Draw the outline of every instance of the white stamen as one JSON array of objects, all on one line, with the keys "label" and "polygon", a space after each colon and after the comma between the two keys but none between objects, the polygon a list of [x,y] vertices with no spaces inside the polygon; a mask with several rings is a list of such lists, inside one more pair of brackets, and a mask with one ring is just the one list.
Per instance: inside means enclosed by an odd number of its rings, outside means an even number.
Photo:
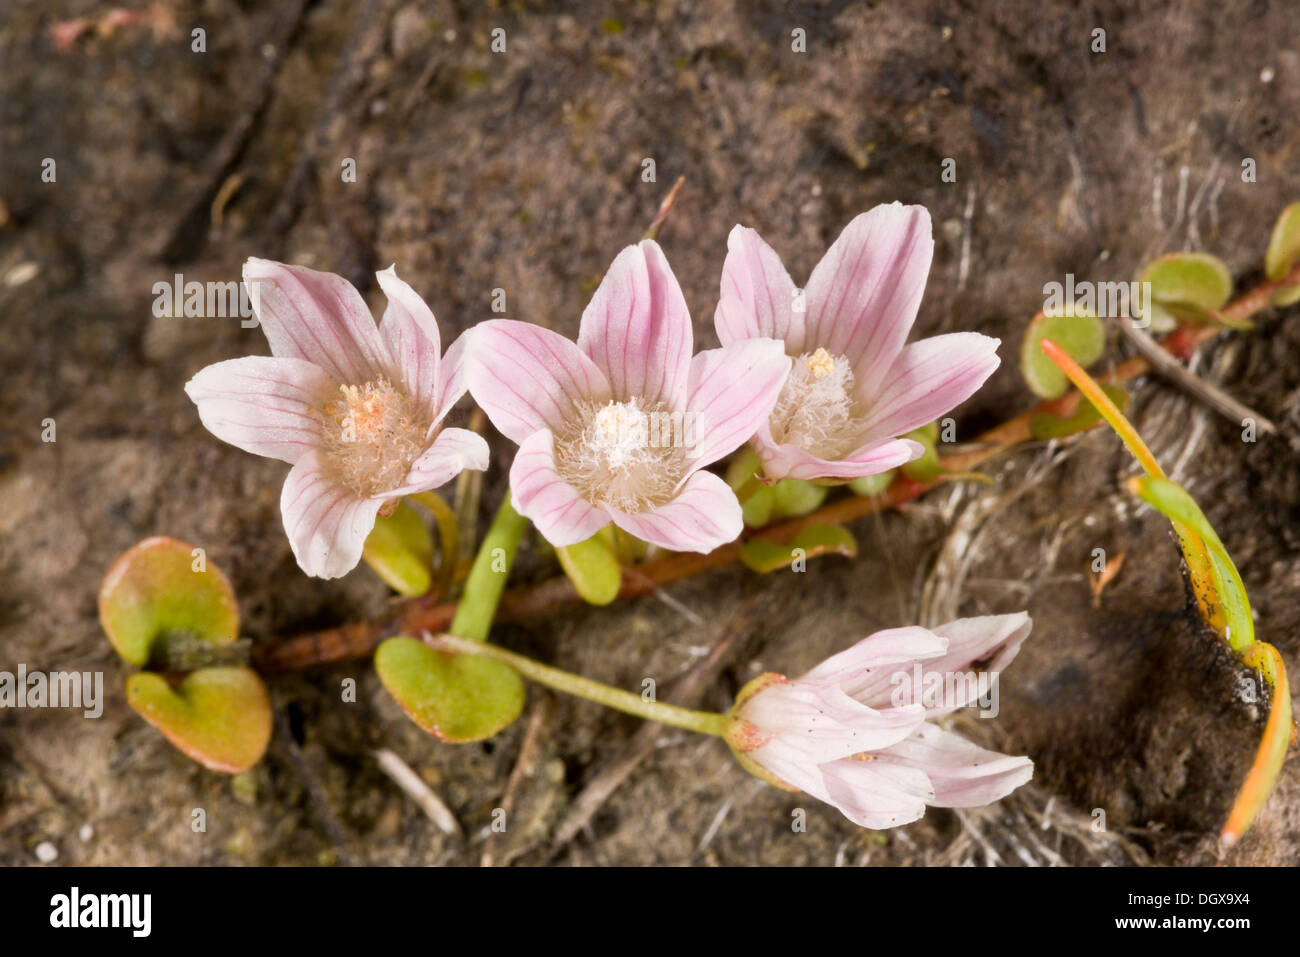
[{"label": "white stamen", "polygon": [[576,424],[566,435],[556,436],[556,470],[591,504],[606,503],[628,513],[637,513],[667,502],[685,470],[685,452],[678,427],[675,442],[670,424],[673,420],[666,406],[643,407],[636,397],[626,402],[590,403],[580,404]]},{"label": "white stamen", "polygon": [[429,423],[403,393],[398,391],[384,378],[361,385],[344,385],[340,387],[342,397],[327,404],[320,412],[325,462],[338,482],[361,496],[372,496],[401,486],[415,461],[428,447],[427,435]]},{"label": "white stamen", "polygon": [[773,439],[778,443],[793,444],[820,458],[835,460],[857,448],[863,410],[854,393],[854,374],[846,357],[836,356],[819,347],[816,351],[799,356],[776,403],[770,420]]}]

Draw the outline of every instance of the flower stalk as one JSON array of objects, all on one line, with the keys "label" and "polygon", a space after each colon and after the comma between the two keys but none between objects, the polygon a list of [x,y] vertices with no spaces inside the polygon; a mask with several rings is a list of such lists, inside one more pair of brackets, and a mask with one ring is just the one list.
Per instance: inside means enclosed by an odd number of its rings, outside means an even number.
[{"label": "flower stalk", "polygon": [[509,493],[507,493],[481,545],[467,578],[463,594],[450,625],[450,631],[457,636],[479,643],[485,643],[521,539],[530,523],[513,508]]},{"label": "flower stalk", "polygon": [[691,731],[722,737],[728,721],[726,714],[695,710],[660,702],[553,667],[489,643],[448,634],[425,636],[425,643],[439,651],[488,657],[507,663],[526,678],[561,692],[595,702],[610,708],[648,720]]}]

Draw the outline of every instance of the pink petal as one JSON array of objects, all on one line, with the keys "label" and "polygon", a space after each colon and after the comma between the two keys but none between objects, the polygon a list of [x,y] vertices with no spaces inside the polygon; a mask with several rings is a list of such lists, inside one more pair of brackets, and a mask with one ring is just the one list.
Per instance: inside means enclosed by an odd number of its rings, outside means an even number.
[{"label": "pink petal", "polygon": [[292,468],[282,490],[281,508],[285,529],[298,564],[306,574],[327,579],[340,577],[353,569],[360,559],[365,541],[374,526],[377,511],[384,502],[384,497],[362,498],[332,482],[322,467],[318,453],[314,450],[304,454]]},{"label": "pink petal", "polygon": [[376,274],[380,286],[389,300],[379,327],[380,333],[395,368],[394,372],[407,395],[420,404],[431,419],[437,417],[441,350],[439,333],[434,315],[422,298],[404,281],[397,277],[394,266]]},{"label": "pink petal", "polygon": [[253,356],[225,361],[206,366],[185,385],[185,392],[195,402],[203,425],[218,438],[247,452],[277,459],[293,464],[318,444],[320,433],[316,412],[336,393],[338,385],[324,370],[303,359]]},{"label": "pink petal", "polygon": [[933,255],[933,242],[929,213],[923,206],[880,205],[852,219],[815,268],[806,287],[806,333],[803,348],[805,352],[820,347],[849,359],[860,385],[871,390],[899,353],[916,318]]},{"label": "pink petal", "polygon": [[684,408],[693,340],[691,320],[680,287],[658,244],[648,239],[624,249],[613,262],[583,314],[577,344],[607,376],[614,398],[620,402],[639,396],[648,404],[662,402],[673,412]]},{"label": "pink petal", "polygon": [[882,678],[887,679],[895,671],[888,666],[942,657],[948,650],[948,640],[926,629],[915,626],[906,626],[876,632],[862,639],[849,648],[830,657],[797,680],[801,682],[832,684],[859,700],[863,700],[862,690]]},{"label": "pink petal", "polygon": [[481,435],[468,430],[457,428],[448,428],[441,431],[432,445],[413,464],[402,487],[386,494],[386,498],[439,488],[466,469],[482,471],[488,467],[490,456],[488,445]]},{"label": "pink petal", "polygon": [[[921,663],[919,683],[914,669],[888,669],[856,684],[849,692],[857,699],[872,707],[881,708],[919,699],[933,680],[926,677],[932,674],[940,675],[944,689],[941,702],[930,702],[929,715],[935,717],[972,704],[979,694],[978,671],[999,672],[1014,658],[1033,625],[1026,613],[960,619],[933,629],[934,635],[947,646],[942,654],[927,656]],[[904,696],[896,700],[895,691]]]},{"label": "pink petal", "polygon": [[725,346],[742,339],[766,337],[782,340],[788,354],[797,355],[803,352],[805,312],[793,310],[795,286],[779,257],[755,230],[737,225],[728,236],[728,252],[723,266],[719,304],[715,312],[715,328],[720,341]]},{"label": "pink petal", "polygon": [[441,360],[439,373],[441,381],[436,403],[438,410],[435,419],[435,424],[443,418],[452,409],[465,393],[467,389],[466,370],[466,357],[471,334],[467,332],[460,335],[447,350]]},{"label": "pink petal", "polygon": [[672,551],[694,551],[704,553],[735,540],[744,529],[741,508],[733,490],[717,476],[705,471],[697,471],[690,475],[671,501],[655,509],[635,514],[626,513],[607,504],[602,505],[620,528],[643,540]]},{"label": "pink petal", "polygon": [[610,516],[586,502],[556,471],[553,434],[548,430],[542,429],[527,437],[520,445],[510,471],[510,482],[513,504],[519,513],[529,519],[543,536],[554,546],[561,547],[576,544],[589,538],[610,522]]},{"label": "pink petal", "polygon": [[899,435],[937,419],[973,395],[997,368],[1000,361],[996,353],[999,340],[975,333],[953,333],[921,340],[906,346],[885,374],[878,391],[868,395],[870,415],[863,427],[863,435],[877,440]]},{"label": "pink petal", "polygon": [[806,480],[825,478],[847,480],[881,473],[897,467],[920,456],[925,449],[919,443],[906,439],[878,439],[863,446],[841,459],[833,461],[820,458],[793,444],[777,443],[772,439],[769,422],[764,421],[754,437],[754,447],[762,462],[764,474],[770,479],[792,478]]},{"label": "pink petal", "polygon": [[465,380],[475,400],[502,434],[519,445],[540,429],[563,430],[578,418],[574,403],[586,399],[600,404],[609,400],[610,390],[604,373],[574,343],[555,332],[529,323],[509,320],[487,320],[470,330],[465,356]]},{"label": "pink petal", "polygon": [[744,702],[739,716],[756,726],[762,735],[771,735],[774,739],[749,755],[762,762],[760,753],[776,745],[788,756],[799,754],[802,760],[814,765],[889,746],[904,740],[925,718],[925,710],[918,705],[899,708],[872,709],[858,702],[833,685],[816,685],[799,681],[775,684],[761,690]]},{"label": "pink petal", "polygon": [[251,257],[244,265],[242,276],[257,316],[275,356],[305,359],[321,367],[340,384],[362,384],[387,371],[389,363],[386,348],[364,300],[351,284],[338,275]]},{"label": "pink petal", "polygon": [[834,805],[848,818],[860,826],[876,829],[885,829],[909,823],[923,817],[927,803],[933,803],[934,791],[928,776],[919,769],[873,760],[859,760],[850,758],[821,766],[826,801]]},{"label": "pink petal", "polygon": [[748,441],[767,420],[789,373],[790,361],[778,341],[766,337],[738,341],[722,348],[702,351],[691,360],[686,411],[695,418],[694,428],[686,433],[695,439],[687,454],[693,468],[699,468],[721,459]]},{"label": "pink petal", "polygon": [[1033,764],[1029,758],[1011,756],[979,747],[961,736],[928,723],[920,726],[906,740],[874,754],[878,764],[918,769],[928,776],[935,794],[928,801],[930,805],[945,807],[973,807],[986,805],[1001,799],[1032,778]]}]

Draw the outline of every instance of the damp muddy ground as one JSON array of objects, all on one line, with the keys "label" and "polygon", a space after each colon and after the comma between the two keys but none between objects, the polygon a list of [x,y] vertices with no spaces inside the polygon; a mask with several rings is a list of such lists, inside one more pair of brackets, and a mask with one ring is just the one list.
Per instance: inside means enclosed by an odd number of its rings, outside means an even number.
[{"label": "damp muddy ground", "polygon": [[[374,270],[394,263],[437,312],[445,337],[489,316],[495,290],[505,290],[508,314],[571,334],[599,275],[620,248],[640,236],[673,180],[687,180],[661,240],[687,295],[701,346],[715,343],[711,320],[728,230],[737,222],[758,227],[800,282],[850,217],[882,201],[923,202],[934,215],[937,249],[917,333],[972,329],[1002,338],[1003,368],[955,417],[963,440],[1030,405],[1014,356],[1047,281],[1128,279],[1155,254],[1189,247],[1222,256],[1242,289],[1259,280],[1268,230],[1283,205],[1300,197],[1300,54],[1286,3],[1101,3],[663,3],[167,2],[113,27],[101,4],[10,2],[0,27],[0,376],[0,669],[104,670],[106,705],[98,721],[63,711],[0,711],[0,862],[35,863],[37,846],[52,844],[59,863],[477,863],[554,864],[1299,863],[1300,773],[1290,764],[1250,836],[1226,855],[1215,839],[1260,735],[1259,705],[1241,701],[1239,673],[1192,612],[1168,523],[1122,492],[1132,466],[1110,433],[1027,447],[988,466],[994,484],[949,483],[900,512],[857,520],[858,558],[817,558],[803,574],[725,570],[665,587],[664,595],[504,624],[496,640],[625,688],[678,679],[760,598],[758,614],[701,701],[718,709],[759,669],[796,673],[878,627],[1028,608],[1035,631],[1002,681],[999,718],[959,723],[977,740],[1036,760],[1034,783],[991,809],[938,812],[894,832],[859,831],[832,809],[750,780],[718,742],[668,730],[574,835],[564,835],[578,794],[624,752],[637,721],[533,688],[521,721],[482,745],[443,745],[409,723],[362,659],[274,679],[277,732],[261,765],[235,780],[193,765],[128,709],[123,666],[96,623],[96,588],[113,558],[140,538],[163,533],[205,547],[239,592],[245,634],[258,644],[383,613],[391,595],[366,567],[337,582],[304,578],[281,530],[277,498],[286,467],[233,450],[206,433],[181,386],[206,363],[267,350],[263,334],[229,319],[155,318],[155,282],[234,280],[246,256],[276,258],[345,274],[378,307]],[[1130,411],[1161,460],[1196,495],[1241,568],[1255,605],[1258,633],[1300,671],[1300,461],[1284,437],[1242,442],[1242,429],[1171,386],[1143,379]],[[1300,327],[1295,306],[1207,346],[1195,368],[1292,433],[1300,426]],[[445,837],[375,764],[379,747],[395,751],[443,797],[467,836]],[[1095,548],[1127,557],[1095,608],[1087,574]],[[481,519],[502,492],[512,449],[495,435]],[[530,542],[518,568],[523,580],[554,576],[552,561]],[[510,827],[488,842],[494,808],[510,803]],[[357,702],[342,702],[343,679],[357,679]],[[956,159],[956,183],[940,180],[944,158]],[[506,52],[491,51],[493,29],[505,30]],[[1102,366],[1127,354],[1116,340]]]}]

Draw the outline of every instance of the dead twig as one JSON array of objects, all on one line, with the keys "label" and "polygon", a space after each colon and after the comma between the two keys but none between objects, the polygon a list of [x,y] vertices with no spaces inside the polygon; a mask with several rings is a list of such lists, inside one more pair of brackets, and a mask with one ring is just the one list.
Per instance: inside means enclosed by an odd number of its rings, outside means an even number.
[{"label": "dead twig", "polygon": [[[519,753],[509,778],[500,806],[508,820],[512,815],[522,783],[536,772],[542,750],[544,733],[552,718],[553,706],[551,696],[543,691],[537,695]],[[499,832],[489,832],[480,860],[480,866],[491,867],[496,865],[497,836]]]},{"label": "dead twig", "polygon": [[414,802],[442,833],[458,840],[463,840],[465,835],[453,813],[432,789],[399,755],[387,748],[381,748],[372,752],[378,767],[386,775]]},{"label": "dead twig", "polygon": [[1120,327],[1124,335],[1150,363],[1153,372],[1182,389],[1237,425],[1242,425],[1247,418],[1253,420],[1259,433],[1276,434],[1278,430],[1272,421],[1239,401],[1217,386],[1197,376],[1186,368],[1177,358],[1168,352],[1146,332],[1130,323],[1121,321]]}]

